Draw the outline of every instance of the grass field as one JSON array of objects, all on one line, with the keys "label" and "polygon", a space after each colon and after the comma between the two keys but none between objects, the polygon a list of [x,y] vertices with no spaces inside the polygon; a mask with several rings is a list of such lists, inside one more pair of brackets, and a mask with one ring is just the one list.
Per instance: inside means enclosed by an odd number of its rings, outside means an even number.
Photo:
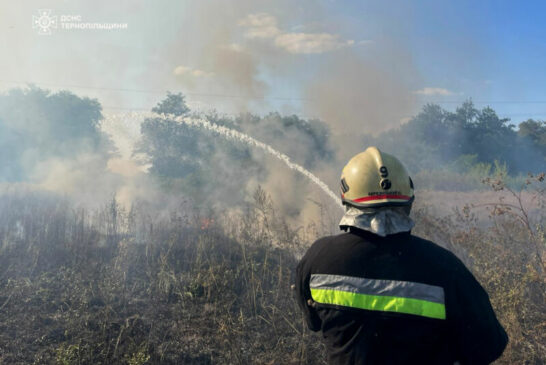
[{"label": "grass field", "polygon": [[[319,336],[306,330],[290,289],[296,259],[322,231],[319,223],[297,228],[292,227],[276,214],[274,205],[262,189],[254,195],[254,202],[240,212],[204,216],[188,205],[159,215],[140,204],[126,211],[113,200],[97,211],[74,207],[67,199],[39,193],[7,194],[0,197],[0,364],[79,364],[102,363],[145,364],[286,364],[324,364],[325,354]],[[546,294],[544,219],[544,191],[537,188],[522,193],[521,207],[517,196],[491,181],[492,191],[450,193],[419,190],[413,214],[417,224],[414,233],[434,240],[452,250],[465,261],[488,291],[499,318],[509,334],[511,342],[498,364],[540,364],[546,361]]]}]

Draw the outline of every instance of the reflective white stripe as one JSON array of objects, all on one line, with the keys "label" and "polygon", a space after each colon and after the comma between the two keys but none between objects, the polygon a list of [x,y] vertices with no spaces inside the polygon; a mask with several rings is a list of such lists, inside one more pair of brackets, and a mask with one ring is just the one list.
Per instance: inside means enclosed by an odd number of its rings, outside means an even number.
[{"label": "reflective white stripe", "polygon": [[310,289],[325,289],[342,291],[368,295],[374,295],[417,299],[441,304],[445,304],[444,291],[442,287],[420,283],[403,281],[371,279],[348,276],[321,274],[312,274],[310,281]]}]

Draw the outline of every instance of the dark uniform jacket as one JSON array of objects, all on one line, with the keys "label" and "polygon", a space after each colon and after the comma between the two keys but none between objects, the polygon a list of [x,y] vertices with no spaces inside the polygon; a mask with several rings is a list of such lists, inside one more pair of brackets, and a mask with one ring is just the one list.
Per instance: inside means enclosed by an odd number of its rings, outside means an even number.
[{"label": "dark uniform jacket", "polygon": [[315,332],[321,330],[327,346],[330,364],[453,364],[457,361],[462,364],[487,364],[498,358],[502,353],[508,341],[507,335],[495,316],[487,294],[461,261],[452,253],[431,242],[407,233],[391,235],[385,238],[352,227],[350,233],[322,238],[313,244],[302,259],[296,269],[296,288],[298,303],[304,314],[308,327]]}]

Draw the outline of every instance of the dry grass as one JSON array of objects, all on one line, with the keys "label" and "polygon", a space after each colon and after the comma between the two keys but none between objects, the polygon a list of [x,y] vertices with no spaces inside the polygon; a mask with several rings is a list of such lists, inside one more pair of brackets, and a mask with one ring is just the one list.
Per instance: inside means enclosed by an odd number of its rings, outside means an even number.
[{"label": "dry grass", "polygon": [[[245,217],[231,217],[237,224],[225,229],[209,218],[197,216],[188,217],[173,211],[169,219],[150,222],[131,231],[132,224],[146,218],[146,212],[125,212],[114,203],[99,212],[72,211],[66,204],[50,199],[4,196],[1,201],[0,302],[0,363],[20,364],[147,363],[177,364],[290,363],[323,363],[323,347],[306,331],[290,289],[292,270],[296,262],[294,256],[287,246],[295,244],[294,233],[278,220],[264,215],[269,208],[263,200],[249,207]],[[276,244],[270,244],[274,235]]]},{"label": "dry grass", "polygon": [[[488,179],[484,181],[492,190],[483,195],[481,192],[452,194],[460,199],[451,199],[446,204],[453,213],[438,218],[438,214],[431,214],[427,206],[417,207],[414,213],[418,222],[417,233],[437,241],[456,253],[466,263],[489,293],[492,304],[510,339],[507,349],[497,363],[502,364],[543,364],[546,360],[546,239],[544,230],[546,199],[544,187],[544,175],[529,176],[529,183],[525,191],[515,191],[505,185],[502,179]],[[444,193],[422,194],[431,197],[430,204],[435,200],[440,203]],[[448,208],[444,207],[435,211],[442,211]]]},{"label": "dry grass", "polygon": [[[161,364],[238,364],[325,363],[325,352],[319,336],[306,330],[290,289],[296,258],[322,229],[316,226],[295,230],[279,217],[265,192],[258,189],[250,206],[242,213],[202,216],[189,206],[161,215],[152,214],[143,204],[129,211],[122,210],[114,200],[99,211],[76,209],[66,200],[34,194],[8,194],[0,197],[0,363],[21,364],[85,364],[90,363]],[[418,198],[431,198],[414,209],[418,234],[437,241],[456,252],[469,266],[487,289],[499,318],[509,333],[511,342],[499,364],[538,364],[546,362],[546,282],[543,268],[545,256],[543,204],[544,190],[530,190],[523,194],[521,209],[517,209],[518,197],[494,181],[488,181],[495,191],[490,194],[468,193],[474,207],[463,204],[447,209],[446,214],[430,213],[435,201],[443,202],[444,193],[421,193]],[[531,210],[523,199],[532,199]]]}]

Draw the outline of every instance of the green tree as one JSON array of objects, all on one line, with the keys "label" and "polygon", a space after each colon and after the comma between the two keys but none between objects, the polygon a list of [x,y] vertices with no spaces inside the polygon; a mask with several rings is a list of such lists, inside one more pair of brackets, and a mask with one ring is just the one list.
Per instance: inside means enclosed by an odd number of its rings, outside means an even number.
[{"label": "green tree", "polygon": [[102,119],[101,106],[97,100],[78,96],[68,91],[62,91],[55,93],[31,86],[25,89],[11,89],[6,93],[0,95],[0,180],[11,181],[24,181],[28,179],[37,164],[50,158],[70,158],[80,153],[104,154],[105,160],[113,149],[111,142],[100,129],[100,120]]},{"label": "green tree", "polygon": [[[174,178],[179,178],[184,177],[196,171],[199,166],[199,159],[203,157],[199,152],[200,135],[198,131],[183,124],[170,119],[158,118],[147,118],[141,126],[142,139],[139,144],[139,152],[144,152],[148,157],[148,161],[151,165],[150,172],[159,176]],[[155,113],[178,116],[182,116],[187,115],[190,111],[189,107],[186,105],[184,96],[180,93],[175,94],[168,92],[166,98],[159,102],[152,110]]]},{"label": "green tree", "polygon": [[[165,188],[178,191],[182,191],[189,196],[199,198],[197,203],[205,205],[214,202],[222,201],[224,203],[242,202],[243,188],[251,175],[258,175],[257,166],[248,147],[228,141],[209,132],[190,127],[171,118],[157,118],[146,118],[141,127],[142,137],[137,151],[145,154],[151,166],[149,171],[163,182]],[[168,93],[166,98],[158,103],[151,111],[168,115],[183,116],[189,115],[191,111],[186,104],[183,95]],[[205,116],[212,123],[232,128],[236,128],[233,122],[212,112]]]},{"label": "green tree", "polygon": [[533,171],[539,172],[544,171],[544,166],[546,166],[546,121],[536,121],[532,119],[523,122],[518,125],[518,134],[519,140],[518,142],[521,158],[527,162],[531,161],[535,161]]},{"label": "green tree", "polygon": [[507,146],[515,146],[517,135],[512,124],[507,123],[511,120],[507,118],[499,118],[494,110],[490,107],[486,107],[478,112],[476,120],[472,125],[470,139],[471,137],[471,152],[478,155],[480,162],[485,162],[492,163],[496,160],[508,163],[511,165],[513,171],[517,170],[512,157],[513,151]]},{"label": "green tree", "polygon": [[519,124],[518,135],[523,138],[528,138],[533,141],[535,145],[543,149],[546,149],[546,121],[536,121],[532,119],[528,119],[527,121],[522,122]]},{"label": "green tree", "polygon": [[152,108],[152,112],[163,114],[171,114],[177,116],[183,116],[189,114],[190,110],[185,101],[185,97],[180,93],[173,93],[167,92],[167,97],[163,100],[158,103],[158,105]]},{"label": "green tree", "polygon": [[546,123],[532,120],[521,123],[518,132],[508,118],[500,118],[490,106],[480,110],[475,107],[472,100],[468,100],[451,113],[434,104],[426,104],[420,112],[408,122],[395,129],[387,131],[377,137],[365,136],[363,145],[377,145],[385,150],[401,157],[406,165],[413,171],[459,166],[458,160],[463,156],[473,156],[473,161],[481,166],[500,164],[506,164],[511,173],[539,172],[544,169],[546,154]]}]

